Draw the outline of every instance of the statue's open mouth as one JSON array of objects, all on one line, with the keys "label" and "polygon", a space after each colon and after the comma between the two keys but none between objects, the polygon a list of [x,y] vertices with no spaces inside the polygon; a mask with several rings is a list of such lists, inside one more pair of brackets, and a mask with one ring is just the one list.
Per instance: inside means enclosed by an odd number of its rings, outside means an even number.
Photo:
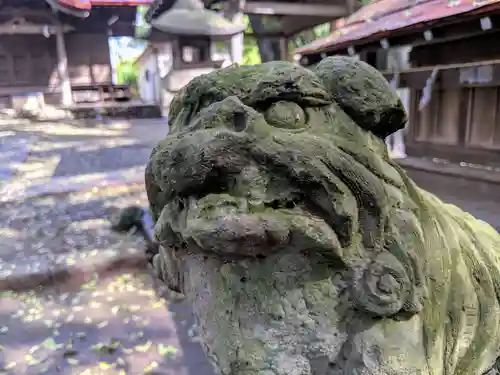
[{"label": "statue's open mouth", "polygon": [[[202,250],[228,256],[265,257],[293,244],[299,250],[323,250],[333,255],[333,249],[338,249],[341,245],[334,231],[339,216],[330,212],[321,205],[322,197],[319,191],[305,193],[287,181],[276,179],[263,181],[254,176],[246,176],[248,168],[244,169],[238,173],[208,173],[201,179],[199,174],[188,183],[182,184],[184,188],[172,195],[172,199],[165,205],[157,224],[156,233],[158,240],[163,243],[181,242],[188,245],[193,244]],[[258,167],[252,167],[251,171],[259,173]]]}]

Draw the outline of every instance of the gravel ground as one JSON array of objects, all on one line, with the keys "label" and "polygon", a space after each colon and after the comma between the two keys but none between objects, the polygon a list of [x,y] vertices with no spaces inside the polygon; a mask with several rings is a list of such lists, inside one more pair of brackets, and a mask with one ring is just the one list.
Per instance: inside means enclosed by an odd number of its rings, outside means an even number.
[{"label": "gravel ground", "polygon": [[[26,293],[7,291],[0,292],[0,375],[117,374],[212,375],[213,371],[206,361],[196,337],[191,310],[185,302],[167,302],[165,289],[146,272],[126,273],[106,277],[90,274],[91,281],[82,286],[72,285],[38,289]],[[143,184],[117,187],[97,188],[86,191],[45,196],[0,204],[0,278],[62,267],[93,263],[105,257],[116,257],[117,253],[143,251],[145,244],[143,239],[133,233],[118,234],[111,231],[109,219],[121,208],[134,204],[146,206],[147,202]],[[8,136],[0,146],[0,156],[9,173],[0,173],[0,183],[7,184],[13,182],[23,184],[57,176],[78,176],[90,173],[114,171],[144,165],[160,134],[166,133],[164,121],[132,124],[118,123],[88,128],[66,124],[0,123],[0,133]],[[27,158],[23,163],[17,152],[12,152],[12,134],[21,139],[30,139]]]},{"label": "gravel ground", "polygon": [[18,133],[11,131],[5,131],[0,128],[0,181],[11,179],[16,175],[18,166],[25,162],[29,154],[31,144],[36,140],[36,136],[28,133]]},{"label": "gravel ground", "polygon": [[1,311],[0,340],[0,375],[53,375],[57,374],[104,375],[148,374],[179,375],[203,375],[211,373],[197,342],[197,337],[192,333],[188,340],[182,341],[177,333],[178,329],[188,331],[192,323],[189,315],[175,314],[167,308],[166,300],[158,296],[149,275],[124,273],[102,280],[94,279],[75,290],[49,289],[39,293],[23,293],[3,292],[0,298]]},{"label": "gravel ground", "polygon": [[[34,123],[24,122],[12,124],[0,121],[0,158],[2,158],[3,169],[7,168],[7,173],[0,169],[0,179],[4,180],[8,175],[13,174],[15,180],[24,181],[49,177],[78,175],[111,171],[145,165],[151,150],[158,141],[165,137],[168,131],[166,120],[159,119],[155,120],[116,121],[106,124],[87,127],[79,123]],[[4,159],[14,138],[26,140],[28,153],[24,162],[20,162],[19,155]],[[2,147],[2,133],[4,137],[5,147]]]},{"label": "gravel ground", "polygon": [[[192,313],[186,302],[167,301],[165,288],[146,272],[132,273],[123,271],[113,276],[90,275],[91,281],[82,286],[72,285],[38,289],[27,293],[7,291],[0,292],[0,375],[112,374],[212,375],[213,371],[207,362],[196,338]],[[103,257],[115,258],[118,253],[144,251],[145,241],[134,233],[118,234],[111,231],[109,219],[121,208],[135,204],[146,206],[147,202],[143,184],[117,187],[97,188],[86,191],[45,196],[0,204],[0,278],[69,266],[73,267],[101,261]],[[91,173],[116,171],[144,166],[154,145],[166,130],[165,121],[141,121],[136,123],[115,123],[87,128],[70,124],[52,123],[35,124],[27,122],[12,124],[0,123],[0,135],[6,135],[0,145],[0,157],[5,170],[0,169],[0,184],[15,183],[24,184],[61,176],[79,176]],[[30,140],[23,144],[23,155],[12,148],[14,138]]]},{"label": "gravel ground", "polygon": [[[102,279],[95,277],[83,286],[70,286],[33,291],[28,293],[0,292],[0,375],[62,374],[103,375],[145,374],[170,375],[213,375],[212,370],[205,359],[195,335],[191,311],[186,302],[166,303],[164,286],[155,285],[150,275],[125,273]],[[107,253],[111,256],[124,251],[142,251],[145,241],[132,233],[123,235],[112,232],[108,220],[119,208],[134,204],[146,205],[146,198],[143,185],[113,187],[83,192],[44,197],[3,205],[0,211],[0,257],[0,272],[3,277],[15,272],[31,272],[44,267],[55,267],[65,263],[72,266]]]},{"label": "gravel ground", "polygon": [[144,240],[139,236],[118,234],[111,231],[109,220],[118,209],[134,204],[146,205],[147,201],[143,185],[125,187],[117,187],[84,192],[45,197],[6,204],[0,210],[0,275],[5,276],[13,272],[30,272],[45,267],[53,267],[63,263],[72,265],[94,256],[100,256],[104,253],[111,256],[119,251],[141,251],[144,247]]}]

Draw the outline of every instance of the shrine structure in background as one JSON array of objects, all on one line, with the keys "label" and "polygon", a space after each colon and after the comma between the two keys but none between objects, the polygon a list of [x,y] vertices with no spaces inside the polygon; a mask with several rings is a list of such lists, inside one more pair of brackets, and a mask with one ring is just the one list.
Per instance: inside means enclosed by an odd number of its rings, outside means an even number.
[{"label": "shrine structure in background", "polygon": [[93,101],[112,100],[126,95],[126,88],[112,84],[112,70],[108,40],[109,36],[133,36],[135,30],[136,10],[137,6],[150,4],[152,0],[46,0],[3,0],[0,5],[0,107],[10,107],[14,97],[35,93],[42,96],[45,104],[69,106],[79,101]]},{"label": "shrine structure in background", "polygon": [[[139,90],[142,95],[147,91],[148,84],[151,83],[152,96],[160,103],[162,108],[167,108],[175,93],[191,81],[194,77],[205,74],[222,67],[225,61],[216,58],[213,49],[213,43],[228,41],[234,36],[243,32],[246,27],[244,22],[238,23],[232,22],[225,18],[219,13],[205,8],[201,0],[177,0],[171,8],[152,20],[149,28],[136,36],[148,41],[148,47],[144,54],[137,60],[140,75],[148,75],[148,77],[139,77]],[[154,60],[147,60],[146,55],[150,56]],[[147,51],[151,50],[152,54]],[[154,66],[146,66],[150,64]]]},{"label": "shrine structure in background", "polygon": [[[279,60],[290,60],[289,42],[292,37],[305,30],[311,29],[318,25],[331,22],[339,18],[347,16],[360,7],[360,2],[355,0],[274,0],[270,1],[248,0],[204,0],[203,4],[208,9],[220,11],[230,20],[235,23],[241,23],[244,14],[248,15],[252,29],[252,34],[257,40],[262,61]],[[151,22],[173,6],[176,0],[153,0],[152,5],[146,15],[146,21]],[[240,33],[232,38],[230,51],[233,62],[241,63],[243,51],[243,35]]]},{"label": "shrine structure in background", "polygon": [[[417,2],[410,0],[378,0],[362,8],[351,16],[338,22],[336,30],[330,35],[297,50],[302,65],[312,67],[326,56],[338,54],[355,55],[379,69],[398,90],[407,89],[409,93],[408,108],[410,121],[405,138],[406,152],[409,156],[441,159],[469,164],[500,165],[500,43],[500,0],[479,1],[469,0],[450,1],[446,0],[429,0]],[[405,50],[407,60],[405,64],[391,64],[401,50]]]}]

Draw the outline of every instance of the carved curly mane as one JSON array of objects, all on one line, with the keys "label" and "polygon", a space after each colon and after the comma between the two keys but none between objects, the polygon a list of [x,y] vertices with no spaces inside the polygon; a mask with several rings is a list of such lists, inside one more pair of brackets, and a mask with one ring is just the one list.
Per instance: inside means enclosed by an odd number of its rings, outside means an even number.
[{"label": "carved curly mane", "polygon": [[[409,311],[423,310],[422,326],[424,334],[424,343],[430,368],[444,366],[444,373],[455,374],[481,374],[489,370],[499,355],[500,341],[500,269],[500,236],[489,224],[477,219],[453,205],[444,203],[433,195],[416,187],[403,170],[385,156],[385,166],[376,173],[373,163],[371,168],[384,184],[387,198],[392,202],[386,212],[387,221],[383,236],[385,240],[385,250],[394,256],[406,270],[414,296]],[[382,171],[389,167],[397,171],[403,184],[391,182],[381,176]],[[355,146],[349,153],[359,152]],[[374,161],[373,155],[368,160]]]}]

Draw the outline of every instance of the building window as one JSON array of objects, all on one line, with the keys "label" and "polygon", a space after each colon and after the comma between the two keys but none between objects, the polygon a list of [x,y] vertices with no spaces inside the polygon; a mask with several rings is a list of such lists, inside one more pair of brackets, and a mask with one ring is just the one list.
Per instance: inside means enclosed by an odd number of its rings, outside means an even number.
[{"label": "building window", "polygon": [[144,78],[146,82],[149,82],[150,78],[150,71],[147,69],[144,74]]}]

